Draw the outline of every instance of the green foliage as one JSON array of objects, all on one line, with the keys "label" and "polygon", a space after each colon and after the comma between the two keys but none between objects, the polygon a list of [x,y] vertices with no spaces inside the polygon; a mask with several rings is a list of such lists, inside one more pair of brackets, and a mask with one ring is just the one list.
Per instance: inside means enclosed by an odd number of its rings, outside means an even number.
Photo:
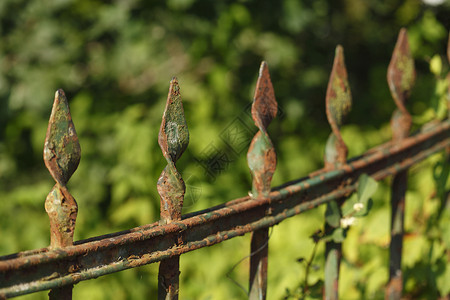
[{"label": "green foliage", "polygon": [[352,195],[349,199],[344,202],[342,206],[342,213],[344,217],[362,217],[367,215],[369,211],[373,204],[373,202],[371,198],[376,191],[379,184],[374,179],[366,174],[362,174],[358,180],[358,184],[357,193]]},{"label": "green foliage", "polygon": [[[324,145],[330,130],[325,117],[325,92],[336,44],[343,44],[354,104],[342,132],[351,156],[359,155],[371,147],[391,139],[389,120],[395,106],[386,83],[386,71],[400,26],[407,26],[418,74],[409,107],[417,127],[434,117],[444,117],[443,100],[448,65],[443,55],[447,39],[449,4],[431,8],[418,0],[380,2],[375,0],[259,1],[251,0],[231,2],[216,1],[176,0],[165,2],[136,0],[130,1],[52,0],[46,1],[2,0],[0,4],[0,234],[0,255],[47,246],[49,242],[48,219],[44,210],[44,201],[54,182],[42,163],[43,144],[54,93],[59,88],[65,89],[82,149],[80,166],[69,182],[68,188],[78,202],[79,210],[75,233],[77,240],[153,222],[159,219],[159,197],[156,190],[156,182],[166,163],[156,140],[171,77],[178,76],[191,142],[177,165],[187,185],[184,212],[199,210],[245,195],[252,187],[245,157],[245,150],[233,152],[223,137],[233,122],[243,122],[248,144],[255,129],[246,109],[252,99],[260,60],[267,60],[281,113],[268,129],[277,152],[278,164],[273,180],[274,186],[306,175],[322,166]],[[437,155],[411,170],[406,211],[407,243],[413,242],[415,253],[404,252],[406,295],[415,298],[448,293],[449,264],[443,253],[450,248],[446,193],[449,189],[448,161]],[[380,184],[374,196],[370,213],[348,229],[346,235],[340,285],[343,299],[380,299],[380,291],[387,280],[389,205],[389,190],[387,181]],[[226,275],[233,265],[249,253],[248,236],[181,257],[181,299],[245,299],[246,295]],[[315,243],[307,238],[323,226],[325,206],[286,221],[274,228],[270,239],[269,280],[268,299],[282,299],[287,287],[293,293],[304,273],[305,263],[294,264],[296,257],[311,257]],[[154,299],[158,266],[152,265],[77,284],[74,299]],[[211,145],[229,155],[231,159],[221,172],[208,173],[199,161],[206,158]],[[314,296],[323,282],[323,246],[319,245],[311,262],[308,284]],[[243,286],[247,285],[248,267],[242,262],[230,275]],[[45,299],[45,291],[22,299]]]}]

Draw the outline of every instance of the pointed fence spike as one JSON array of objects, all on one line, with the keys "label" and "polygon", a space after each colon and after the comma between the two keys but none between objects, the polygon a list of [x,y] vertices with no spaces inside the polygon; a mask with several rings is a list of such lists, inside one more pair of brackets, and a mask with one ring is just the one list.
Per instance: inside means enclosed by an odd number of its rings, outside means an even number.
[{"label": "pointed fence spike", "polygon": [[[399,110],[405,117],[410,115],[406,107],[406,103],[415,81],[415,72],[414,61],[411,53],[406,28],[401,28],[388,69],[387,78],[391,94]],[[401,121],[404,126],[409,124],[407,119]]]},{"label": "pointed fence spike", "polygon": [[158,181],[157,186],[161,201],[161,222],[168,223],[172,221],[181,219],[182,208],[185,191],[185,185],[181,175],[176,168],[175,164],[187,147],[189,140],[189,134],[185,118],[178,82],[176,78],[173,78],[170,83],[169,92],[163,116],[158,139],[162,152],[168,164],[162,173]]},{"label": "pointed fence spike", "polygon": [[[251,141],[247,155],[248,164],[253,178],[252,189],[252,199],[260,199],[269,195],[271,182],[276,166],[276,155],[274,147],[267,132],[267,128],[270,123],[277,114],[277,104],[267,64],[268,63],[262,61],[257,82],[252,107],[252,116],[255,123],[259,130]],[[268,245],[268,228],[256,230],[252,235],[250,267],[249,299],[266,299],[267,283]]]},{"label": "pointed fence spike", "polygon": [[[157,184],[157,189],[161,199],[160,210],[161,224],[166,224],[177,220],[181,220],[181,216],[185,191],[185,184],[180,174],[176,168],[175,164],[187,147],[189,142],[189,134],[183,108],[178,82],[176,78],[173,78],[170,83],[169,91],[165,109],[163,116],[158,139],[162,152],[168,164],[162,172]],[[179,279],[179,256],[175,256],[161,261],[159,268],[158,295],[158,299],[178,299]]]},{"label": "pointed fence spike", "polygon": [[186,149],[189,142],[189,134],[186,122],[177,78],[173,78],[170,83],[169,92],[159,134],[158,141],[164,156],[169,163],[175,163]]},{"label": "pointed fence spike", "polygon": [[252,106],[252,116],[255,123],[259,130],[252,140],[247,155],[248,164],[253,178],[253,196],[256,198],[260,196],[267,196],[270,191],[271,180],[276,167],[276,154],[273,145],[267,132],[267,128],[270,123],[277,114],[277,104],[266,61],[262,62],[256,87],[255,94]]},{"label": "pointed fence spike", "polygon": [[344,57],[344,51],[342,46],[338,45],[335,51],[335,56],[326,94],[326,112],[329,123],[333,131],[328,140],[325,155],[325,165],[329,168],[333,167],[337,164],[343,164],[346,162],[348,149],[343,140],[340,132],[340,128],[351,109],[352,103],[352,99],[351,94]]},{"label": "pointed fence spike", "polygon": [[81,149],[72,119],[70,113],[68,102],[63,90],[59,89],[55,94],[55,97],[47,131],[44,147],[44,160],[45,164],[55,181],[64,186],[77,168],[81,157]]},{"label": "pointed fence spike", "polygon": [[[49,217],[50,221],[51,241],[50,248],[60,248],[73,245],[73,238],[78,208],[76,201],[69,192],[66,187],[68,181],[78,166],[81,155],[81,149],[72,119],[70,113],[68,102],[63,90],[60,89],[56,92],[45,141],[44,146],[44,152],[43,156],[45,164],[56,183],[46,199],[45,204],[45,209]],[[49,299],[72,299],[72,291],[73,285],[60,288],[52,289],[49,294]]]},{"label": "pointed fence spike", "polygon": [[278,106],[276,101],[272,83],[270,77],[269,71],[267,63],[263,61],[260,67],[259,74],[255,90],[254,100],[252,106],[252,116],[255,123],[258,128],[262,131],[266,132],[267,128],[270,123],[275,117],[277,113]]},{"label": "pointed fence spike", "polygon": [[45,208],[50,218],[51,232],[51,247],[56,248],[72,245],[77,213],[77,204],[74,198],[70,194],[65,186],[69,179],[76,169],[79,163],[81,155],[81,149],[72,119],[70,113],[67,99],[62,89],[56,92],[44,146],[44,160],[45,164],[55,181],[57,182],[48,196],[45,203]]}]

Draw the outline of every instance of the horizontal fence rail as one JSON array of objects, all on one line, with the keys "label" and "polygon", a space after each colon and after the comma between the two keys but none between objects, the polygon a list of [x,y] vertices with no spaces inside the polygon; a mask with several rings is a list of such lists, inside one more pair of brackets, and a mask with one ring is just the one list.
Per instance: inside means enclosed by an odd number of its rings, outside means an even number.
[{"label": "horizontal fence rail", "polygon": [[[77,212],[77,204],[65,186],[77,166],[80,158],[80,147],[68,108],[67,100],[62,90],[57,91],[45,143],[44,160],[56,183],[46,200],[46,210],[50,217],[51,231],[51,245],[47,248],[32,250],[0,257],[0,298],[7,298],[49,289],[51,299],[70,299],[73,285],[81,281],[160,261],[158,299],[178,299],[179,259],[182,254],[252,232],[251,253],[258,253],[251,256],[249,298],[254,299],[265,299],[267,286],[268,228],[288,218],[333,201],[340,203],[357,190],[359,177],[364,173],[378,180],[394,175],[392,191],[393,222],[399,218],[402,223],[392,225],[391,258],[390,280],[386,290],[386,299],[401,299],[402,279],[400,266],[401,256],[395,256],[402,245],[403,229],[403,210],[395,207],[403,207],[408,168],[445,148],[450,153],[450,119],[430,122],[409,136],[411,118],[404,105],[414,80],[414,68],[407,41],[406,30],[401,30],[388,73],[389,86],[398,108],[392,119],[394,134],[393,140],[373,148],[358,157],[347,159],[347,148],[340,134],[340,128],[351,107],[351,98],[342,47],[338,46],[327,92],[327,116],[332,129],[325,153],[325,166],[306,177],[272,188],[270,186],[276,163],[275,151],[266,129],[277,113],[277,106],[266,62],[262,62],[252,108],[253,119],[259,130],[252,141],[247,157],[253,180],[252,192],[248,196],[197,212],[181,215],[185,186],[175,164],[187,147],[189,137],[177,80],[172,80],[160,130],[159,143],[167,164],[157,184],[161,200],[161,221],[124,231],[72,242]],[[341,243],[326,242],[326,271],[333,270],[331,278],[326,273],[324,294],[327,299],[338,299],[339,262],[341,254]],[[332,230],[333,226],[326,224],[325,229]],[[409,70],[398,70],[398,65]]]},{"label": "horizontal fence rail", "polygon": [[[258,202],[247,197],[234,200],[208,210],[187,215],[182,220],[163,225],[155,223],[117,233],[77,242],[73,246],[52,250],[46,248],[35,251],[24,252],[2,257],[0,263],[0,280],[1,284],[0,295],[7,297],[63,286],[123,270],[155,262],[197,249],[216,244],[228,239],[275,225],[285,219],[356,191],[358,177],[365,173],[378,180],[405,170],[414,164],[437,152],[450,146],[450,121],[447,120],[405,139],[397,144],[388,143],[370,150],[365,154],[349,163],[343,168],[319,174],[275,188],[268,197]],[[272,213],[268,214],[269,207]]]}]

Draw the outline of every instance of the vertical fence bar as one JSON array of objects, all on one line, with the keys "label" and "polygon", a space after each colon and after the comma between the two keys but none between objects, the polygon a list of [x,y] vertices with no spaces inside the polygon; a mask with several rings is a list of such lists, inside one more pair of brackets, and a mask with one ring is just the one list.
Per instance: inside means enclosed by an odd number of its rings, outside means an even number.
[{"label": "vertical fence bar", "polygon": [[[266,61],[261,64],[252,107],[252,117],[259,130],[252,140],[247,155],[248,164],[253,178],[252,191],[252,199],[256,200],[265,198],[269,195],[272,177],[276,167],[276,155],[274,147],[267,132],[267,127],[277,114],[277,104]],[[251,245],[250,270],[249,299],[261,300],[266,298],[267,284],[268,244],[268,228],[255,231],[252,236]]]},{"label": "vertical fence bar", "polygon": [[[72,119],[70,113],[68,102],[63,90],[59,90],[56,92],[45,140],[43,157],[46,166],[56,183],[47,197],[45,203],[45,209],[50,219],[51,241],[50,248],[55,249],[73,245],[73,237],[78,208],[75,200],[66,188],[66,184],[78,166],[81,155],[81,149]],[[49,299],[53,300],[60,299],[65,300],[72,299],[72,293],[73,285],[51,290],[49,294]]]},{"label": "vertical fence bar", "polygon": [[[350,88],[347,77],[347,72],[344,59],[343,47],[338,45],[336,49],[334,61],[327,89],[326,100],[326,110],[327,118],[332,129],[332,132],[327,141],[325,152],[325,169],[334,169],[346,163],[348,150],[343,140],[340,132],[340,128],[345,118],[348,114],[351,108],[352,101]],[[342,245],[333,241],[326,242],[325,257],[325,284],[323,298],[329,300],[333,300],[338,299],[338,286],[340,262],[342,253]],[[338,221],[332,223],[327,220],[325,224],[325,234],[330,235],[339,225],[339,218],[334,218]],[[332,203],[327,204],[327,211],[334,211],[333,206],[338,208],[338,213],[340,214],[339,204],[346,198],[341,198]]]},{"label": "vertical fence bar", "polygon": [[[166,224],[181,219],[182,209],[185,191],[185,185],[181,175],[176,168],[175,164],[187,147],[189,140],[189,134],[186,122],[180,93],[180,89],[176,78],[173,78],[170,83],[169,93],[159,133],[158,142],[160,146],[167,163],[167,165],[162,172],[157,184],[157,189],[161,199],[160,216],[161,217],[160,224]],[[171,258],[161,261],[159,268],[158,285],[158,299],[178,299],[179,287],[179,255]],[[178,244],[178,240],[174,240],[174,245]]]},{"label": "vertical fence bar", "polygon": [[[415,73],[414,62],[410,51],[406,28],[401,28],[395,47],[391,61],[388,68],[387,79],[392,96],[398,108],[394,112],[391,121],[391,125],[393,133],[392,141],[395,143],[400,141],[408,136],[411,129],[412,119],[405,105],[415,80]],[[396,174],[393,179],[391,195],[391,231],[390,254],[390,261],[389,282],[386,289],[385,299],[401,299],[403,284],[401,265],[404,228],[404,218],[405,196],[407,185],[408,170]]]}]

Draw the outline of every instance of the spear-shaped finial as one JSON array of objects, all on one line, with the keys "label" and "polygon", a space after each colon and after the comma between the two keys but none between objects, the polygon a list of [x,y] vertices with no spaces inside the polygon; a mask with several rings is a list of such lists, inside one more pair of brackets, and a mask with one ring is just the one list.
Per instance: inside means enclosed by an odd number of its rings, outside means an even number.
[{"label": "spear-shaped finial", "polygon": [[185,190],[185,186],[184,182],[175,166],[175,164],[187,147],[189,140],[189,134],[185,118],[181,99],[180,90],[177,79],[174,77],[170,83],[169,93],[160,129],[158,141],[164,156],[168,164],[162,173],[158,181],[157,187],[161,200],[161,222],[168,223],[172,221],[181,219],[181,214]]},{"label": "spear-shaped finial", "polygon": [[334,61],[327,89],[326,98],[326,112],[327,118],[332,129],[332,133],[328,139],[325,154],[325,167],[330,168],[335,167],[336,164],[342,164],[346,163],[348,150],[343,140],[340,132],[340,128],[351,109],[352,101],[350,88],[347,77],[347,72],[344,59],[344,51],[342,46],[338,45],[336,48]]},{"label": "spear-shaped finial", "polygon": [[77,205],[75,199],[71,196],[66,187],[68,181],[76,169],[79,163],[81,155],[80,145],[70,113],[67,99],[62,89],[56,92],[44,146],[44,160],[45,164],[53,178],[57,182],[48,196],[45,203],[45,207],[50,219],[51,231],[51,247],[63,247],[73,244],[73,235],[75,227],[75,222],[77,214]]},{"label": "spear-shaped finial", "polygon": [[271,180],[276,167],[276,154],[272,143],[267,132],[267,127],[277,114],[277,104],[269,73],[268,67],[266,62],[262,62],[256,87],[254,99],[252,106],[252,117],[259,130],[253,139],[250,145],[247,156],[248,164],[253,177],[253,197],[257,198],[261,196],[267,196],[270,191]]},{"label": "spear-shaped finial", "polygon": [[402,28],[400,31],[388,69],[387,79],[392,96],[397,106],[397,108],[392,117],[391,124],[393,131],[393,139],[396,140],[402,139],[409,135],[412,122],[411,116],[406,107],[406,102],[409,96],[415,81],[415,72],[414,61],[410,49],[406,29]]}]

